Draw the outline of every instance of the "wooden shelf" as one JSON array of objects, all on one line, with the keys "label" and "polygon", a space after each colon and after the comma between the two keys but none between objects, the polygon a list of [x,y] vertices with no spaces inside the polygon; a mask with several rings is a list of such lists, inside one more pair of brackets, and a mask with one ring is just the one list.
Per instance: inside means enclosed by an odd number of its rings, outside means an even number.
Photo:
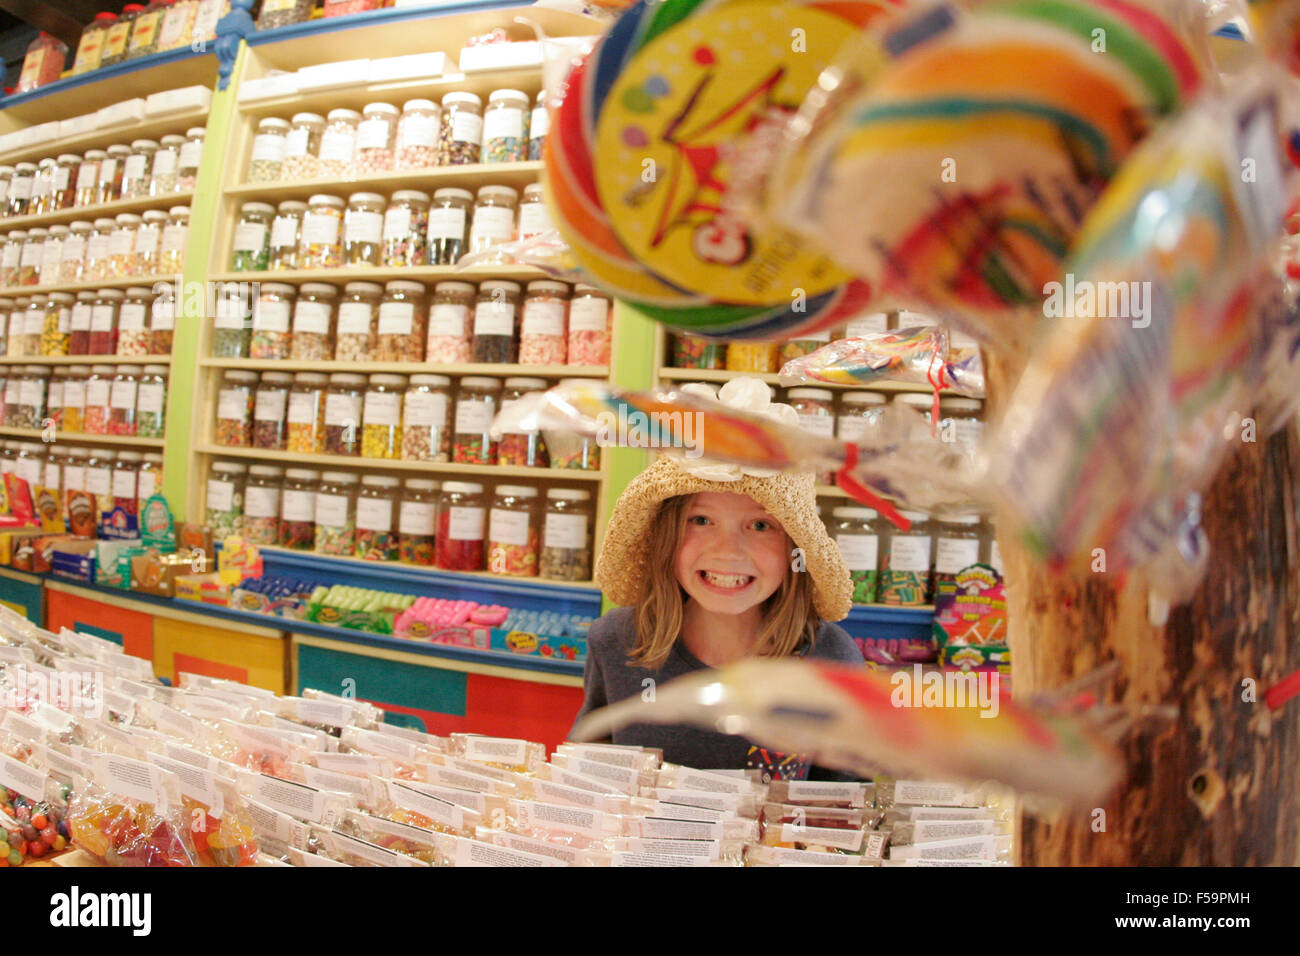
[{"label": "wooden shelf", "polygon": [[605,471],[512,466],[475,465],[449,463],[408,461],[322,454],[315,454],[247,448],[230,448],[213,444],[195,444],[194,452],[221,457],[257,459],[283,463],[288,467],[318,466],[327,470],[354,470],[361,468],[373,471],[404,471],[440,474],[451,480],[481,477],[502,478],[529,478],[554,482],[580,481],[598,482],[607,476]]},{"label": "wooden shelf", "polygon": [[312,194],[329,193],[340,195],[360,191],[388,193],[402,189],[418,189],[431,194],[436,188],[459,187],[473,191],[484,185],[507,185],[522,191],[523,187],[539,180],[544,165],[539,161],[438,167],[374,174],[352,178],[331,178],[269,183],[246,183],[227,188],[225,192],[226,199],[242,201],[264,200],[276,203],[288,199],[307,200]]},{"label": "wooden shelf", "polygon": [[[745,372],[724,370],[701,370],[664,367],[658,371],[659,378],[674,381],[697,381],[723,383],[742,376],[757,378],[773,386],[786,388],[805,387],[823,388],[844,391],[871,391],[883,393],[928,393],[932,389],[926,385],[882,381],[847,384],[815,382],[798,382],[785,385],[778,374]],[[960,397],[953,389],[943,389],[939,394]]]},{"label": "wooden shelf", "polygon": [[436,374],[459,376],[469,376],[561,378],[608,378],[609,367],[594,367],[559,365],[533,366],[486,363],[446,364],[422,362],[363,362],[329,361],[265,360],[233,358],[207,358],[198,360],[200,367],[225,368],[259,371],[299,371],[328,373],[339,372],[359,373]]},{"label": "wooden shelf", "polygon": [[213,281],[299,284],[305,282],[324,282],[340,284],[355,281],[382,283],[395,280],[432,281],[452,280],[475,281],[490,279],[505,279],[522,282],[550,278],[548,274],[537,268],[512,264],[478,266],[462,269],[450,265],[402,267],[370,266],[309,270],[290,270],[259,272],[214,272],[210,277]]},{"label": "wooden shelf", "polygon": [[71,365],[115,364],[156,365],[163,365],[172,363],[172,355],[161,355],[139,356],[97,355],[22,357],[0,357],[0,366],[11,365],[48,365],[52,366]]},{"label": "wooden shelf", "polygon": [[[81,153],[90,148],[102,148],[115,143],[129,144],[131,140],[143,138],[154,139],[169,133],[183,133],[191,127],[207,125],[207,108],[197,108],[144,119],[123,125],[101,128],[20,148],[0,156],[0,162],[10,165],[23,161],[35,161],[41,158],[56,156],[61,153]],[[42,122],[51,116],[70,119],[82,109],[70,101],[65,110],[40,114],[43,119],[32,119],[32,123]],[[159,85],[147,91],[152,92],[171,87],[168,82],[158,78]],[[122,92],[113,101],[130,98],[132,94]],[[185,83],[174,83],[177,88]]]},{"label": "wooden shelf", "polygon": [[95,291],[102,288],[110,288],[123,289],[134,286],[146,287],[152,289],[156,284],[168,282],[175,279],[175,274],[159,274],[157,275],[107,279],[76,283],[65,283],[50,285],[31,285],[0,288],[0,297],[14,298],[37,295],[47,295],[54,292],[76,293],[86,291]]},{"label": "wooden shelf", "polygon": [[89,221],[98,218],[114,217],[122,213],[133,213],[155,209],[167,209],[173,206],[189,205],[195,196],[190,190],[157,196],[117,200],[110,202],[81,206],[35,215],[26,215],[0,219],[0,230],[26,229],[32,227],[41,227],[84,219]]},{"label": "wooden shelf", "polygon": [[[106,435],[57,431],[55,440],[68,443],[107,444],[159,448],[164,447],[165,439],[128,436]],[[41,440],[45,432],[39,429],[0,427],[0,435],[31,438]]]}]

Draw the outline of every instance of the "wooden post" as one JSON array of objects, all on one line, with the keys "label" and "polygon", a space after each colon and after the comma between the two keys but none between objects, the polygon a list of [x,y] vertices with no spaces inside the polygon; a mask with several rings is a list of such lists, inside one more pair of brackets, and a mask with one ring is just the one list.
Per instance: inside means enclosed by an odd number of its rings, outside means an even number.
[{"label": "wooden post", "polygon": [[[1126,706],[1163,705],[1177,707],[1177,719],[1142,722],[1122,739],[1128,778],[1104,807],[1055,818],[1022,817],[1019,863],[1029,866],[1096,865],[1295,865],[1300,862],[1300,697],[1270,713],[1263,691],[1300,667],[1300,556],[1296,555],[1300,500],[1300,436],[1293,424],[1267,439],[1248,444],[1234,437],[1234,448],[1205,496],[1203,522],[1211,547],[1208,573],[1189,604],[1174,608],[1163,628],[1149,624],[1147,589],[1135,576],[1118,588],[1113,575],[1050,576],[1013,539],[998,537],[1006,571],[1013,684],[1016,695],[1056,688],[1114,659],[1122,665],[1108,698]],[[989,393],[994,416],[1016,377],[994,358],[989,361]]]}]

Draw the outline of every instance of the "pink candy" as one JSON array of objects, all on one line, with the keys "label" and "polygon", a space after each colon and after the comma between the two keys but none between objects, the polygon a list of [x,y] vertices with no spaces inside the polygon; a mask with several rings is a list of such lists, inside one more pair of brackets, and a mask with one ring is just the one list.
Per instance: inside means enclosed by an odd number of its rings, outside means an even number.
[{"label": "pink candy", "polygon": [[421,597],[397,618],[396,629],[399,633],[409,631],[415,622],[421,622],[432,632],[451,627],[460,627],[470,623],[488,626],[497,626],[504,622],[509,612],[509,608],[498,605],[481,605],[471,601]]}]

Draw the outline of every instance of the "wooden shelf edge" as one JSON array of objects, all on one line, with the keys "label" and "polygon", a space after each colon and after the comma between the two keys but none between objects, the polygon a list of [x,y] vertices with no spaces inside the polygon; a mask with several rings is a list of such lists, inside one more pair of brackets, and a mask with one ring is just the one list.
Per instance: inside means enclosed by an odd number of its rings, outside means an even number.
[{"label": "wooden shelf edge", "polygon": [[450,364],[419,362],[401,363],[329,361],[314,362],[293,360],[207,358],[198,360],[200,368],[288,371],[301,371],[418,374],[473,375],[500,377],[577,378],[609,378],[609,367],[557,366],[529,366],[488,363],[466,363]]},{"label": "wooden shelf edge", "polygon": [[280,181],[268,183],[239,183],[226,188],[223,193],[227,198],[245,200],[269,195],[283,198],[286,194],[333,193],[361,191],[386,186],[397,188],[419,188],[428,193],[434,182],[450,184],[460,181],[498,177],[510,180],[538,179],[545,165],[540,161],[522,161],[522,162],[429,167],[425,168],[378,173],[355,177]]},{"label": "wooden shelf edge", "polygon": [[141,276],[96,280],[90,282],[72,283],[63,283],[52,285],[32,285],[0,288],[0,297],[15,298],[36,295],[46,295],[57,292],[76,293],[86,291],[95,291],[102,288],[124,289],[133,286],[147,287],[152,290],[155,285],[175,279],[175,274],[157,274],[150,276]]},{"label": "wooden shelf edge", "polygon": [[118,214],[190,204],[195,196],[191,190],[160,196],[115,200],[110,202],[77,207],[34,215],[0,218],[0,230],[24,229],[68,222],[80,219],[90,220],[109,217]]},{"label": "wooden shelf edge", "polygon": [[101,355],[12,357],[0,356],[0,366],[11,365],[78,365],[111,364],[163,365],[172,364],[172,354],[162,355],[138,356]]},{"label": "wooden shelf edge", "polygon": [[512,478],[532,478],[565,481],[569,480],[595,482],[603,480],[608,474],[603,470],[587,470],[513,466],[472,465],[453,463],[404,461],[399,459],[385,459],[309,454],[275,450],[244,448],[230,448],[209,443],[198,443],[191,448],[194,452],[208,455],[284,462],[290,467],[318,466],[331,470],[354,470],[358,469],[410,471],[415,472],[440,472],[448,476]]},{"label": "wooden shelf edge", "polygon": [[[165,443],[165,438],[153,438],[129,436],[104,435],[58,431],[56,435],[56,441],[68,443],[85,442],[91,444],[117,444],[131,446],[154,447],[162,448]],[[0,427],[0,435],[31,438],[42,440],[44,434],[43,430],[6,427]]]}]

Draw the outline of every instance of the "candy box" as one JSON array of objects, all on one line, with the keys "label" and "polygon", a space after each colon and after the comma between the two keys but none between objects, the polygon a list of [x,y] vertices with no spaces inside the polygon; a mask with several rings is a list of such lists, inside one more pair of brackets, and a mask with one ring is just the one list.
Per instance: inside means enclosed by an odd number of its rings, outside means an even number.
[{"label": "candy box", "polygon": [[371,83],[441,77],[445,71],[446,63],[446,54],[439,52],[424,53],[370,60],[369,71],[369,79]]},{"label": "candy box", "polygon": [[211,570],[210,563],[205,555],[192,556],[186,553],[161,554],[154,551],[145,554],[132,556],[130,568],[131,588],[138,591],[165,597],[175,596],[175,579],[182,574],[206,573]]},{"label": "candy box", "polygon": [[[27,549],[27,540],[31,541],[30,567],[24,568],[35,573],[47,573],[51,571],[52,565],[52,556],[56,547],[65,543],[79,540],[69,534],[43,534],[26,540],[22,543],[21,548]],[[14,566],[21,567],[16,559]]]},{"label": "candy box", "polygon": [[342,609],[324,604],[313,604],[308,606],[305,619],[322,624],[387,635],[392,634],[396,613],[392,611],[371,611]]},{"label": "candy box", "polygon": [[968,671],[997,671],[1005,681],[1010,677],[1010,654],[1009,647],[1002,645],[966,645],[944,647],[941,651],[940,661],[943,666]]},{"label": "candy box", "polygon": [[239,536],[229,536],[223,542],[218,557],[218,569],[223,570],[228,568],[239,571],[239,580],[260,577],[264,571],[260,551],[256,546]]},{"label": "candy box", "polygon": [[370,67],[370,59],[356,59],[315,65],[298,69],[296,74],[299,91],[321,90],[368,83]]},{"label": "candy box", "polygon": [[134,553],[139,553],[142,546],[139,539],[122,539],[120,540],[100,540],[96,542],[96,574],[95,583],[107,587],[129,588],[130,574],[129,558]]},{"label": "candy box", "polygon": [[205,86],[197,85],[171,90],[163,91],[149,95],[144,101],[144,108],[146,115],[152,116],[163,115],[193,109],[210,109],[212,98],[212,90]]},{"label": "candy box", "polygon": [[177,575],[174,580],[175,597],[179,599],[199,601],[228,607],[231,592],[239,582],[239,572],[233,568],[205,574]]},{"label": "candy box", "polygon": [[295,597],[279,597],[273,598],[261,593],[243,588],[235,588],[231,593],[228,605],[231,609],[271,615],[291,619],[300,619],[306,610],[306,606],[302,600]]},{"label": "candy box", "polygon": [[83,583],[94,583],[96,576],[96,541],[76,538],[56,544],[51,555],[51,572],[57,576]]}]

